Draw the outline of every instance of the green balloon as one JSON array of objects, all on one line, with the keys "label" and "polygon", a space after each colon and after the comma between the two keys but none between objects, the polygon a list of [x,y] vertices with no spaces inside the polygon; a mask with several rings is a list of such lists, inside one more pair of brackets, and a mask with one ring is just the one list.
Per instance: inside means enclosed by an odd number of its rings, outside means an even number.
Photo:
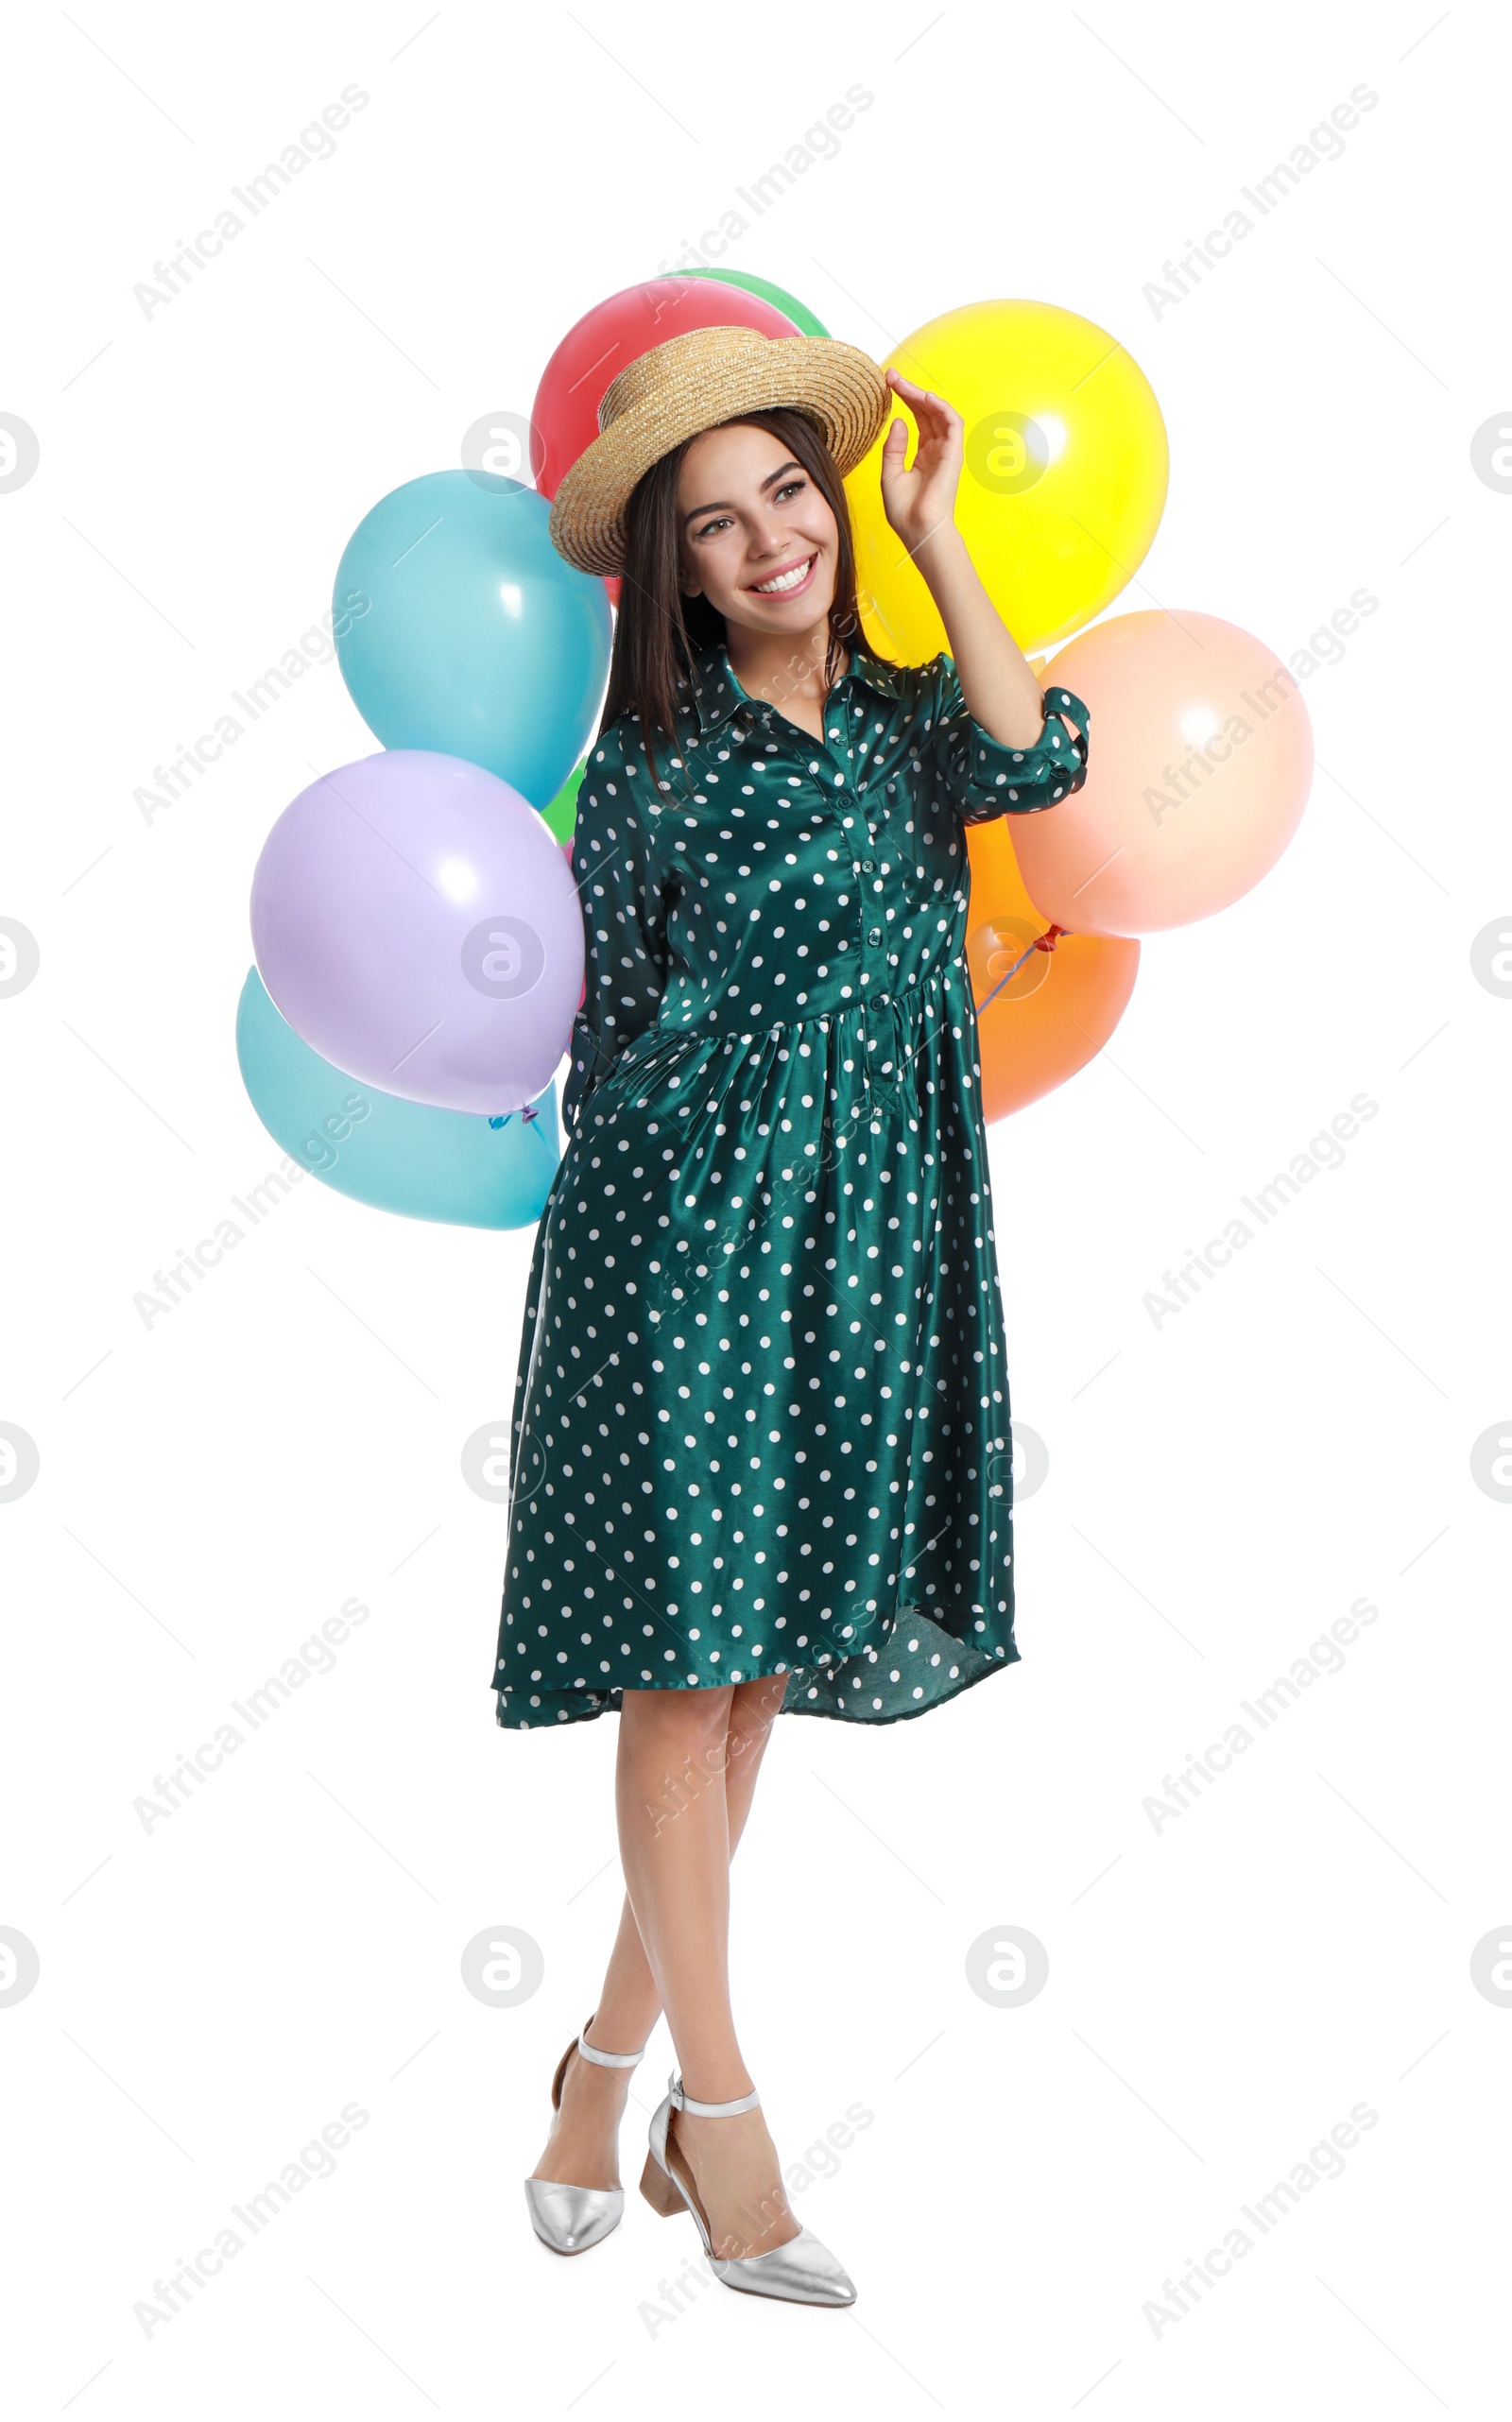
[{"label": "green balloon", "polygon": [[741,288],[763,299],[786,316],[802,335],[815,337],[827,338],[831,333],[808,308],[775,283],[753,274],[720,268],[696,267],[674,274],[704,278]]},{"label": "green balloon", "polygon": [[586,757],[576,768],[541,813],[553,835],[558,842],[565,843],[572,839],[576,824],[576,799],[587,763]]}]

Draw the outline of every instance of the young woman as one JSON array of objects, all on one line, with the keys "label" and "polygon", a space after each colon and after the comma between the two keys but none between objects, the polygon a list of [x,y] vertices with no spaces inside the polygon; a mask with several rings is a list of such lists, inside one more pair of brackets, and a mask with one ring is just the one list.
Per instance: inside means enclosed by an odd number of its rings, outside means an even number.
[{"label": "young woman", "polygon": [[[559,2253],[585,2250],[622,2217],[616,2142],[631,2067],[664,2010],[680,2069],[653,2121],[642,2190],[659,2213],[692,2212],[715,2275],[733,2288],[813,2304],[848,2305],[856,2292],[836,2259],[795,2220],[732,2018],[727,1971],[728,1871],[778,1712],[884,1724],[919,1715],[1014,1660],[1008,1389],[971,995],[964,962],[970,821],[1048,809],[1085,781],[1089,716],[1073,694],[1041,690],[978,579],[953,517],[964,431],[954,410],[842,343],[712,328],[673,338],[631,364],[605,396],[599,436],[559,487],[550,533],[567,561],[623,580],[606,713],[579,793],[573,863],[584,910],[589,967],[563,1105],[569,1136],[536,1243],[516,1387],[509,1541],[494,1682],[500,1725],[524,1730],[618,1712],[617,1816],[627,1898],[596,2007],[556,2073],[550,2139],[525,2190],[537,2235]],[[885,513],[937,602],[951,649],[921,669],[886,664],[862,643],[844,476],[867,455],[891,410],[890,386],[918,420],[915,460],[895,420],[881,456]]]}]

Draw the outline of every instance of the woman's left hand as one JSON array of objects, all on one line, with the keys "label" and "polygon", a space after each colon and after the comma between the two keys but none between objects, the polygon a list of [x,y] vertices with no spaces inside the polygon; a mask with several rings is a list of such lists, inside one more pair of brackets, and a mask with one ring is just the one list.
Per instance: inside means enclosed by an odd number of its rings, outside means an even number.
[{"label": "woman's left hand", "polygon": [[918,442],[912,466],[906,468],[907,426],[901,419],[893,421],[884,447],[881,465],[881,492],[886,521],[915,558],[938,530],[954,530],[955,498],[964,455],[964,423],[959,414],[941,399],[924,391],[890,369],[885,373],[888,384],[912,412],[918,426]]}]

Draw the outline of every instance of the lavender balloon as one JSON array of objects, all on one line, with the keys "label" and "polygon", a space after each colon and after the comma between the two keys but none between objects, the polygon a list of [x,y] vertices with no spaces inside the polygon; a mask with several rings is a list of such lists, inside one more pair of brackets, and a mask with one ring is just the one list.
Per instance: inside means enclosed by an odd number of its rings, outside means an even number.
[{"label": "lavender balloon", "polygon": [[410,1100],[490,1116],[517,1110],[540,1097],[566,1048],[584,977],[584,931],[576,887],[559,845],[541,816],[502,780],[472,763],[436,752],[396,748],[331,772],[301,794],[273,825],[255,868],[251,898],[252,940],[259,971],[276,1007],[302,1039],[339,1070]]}]

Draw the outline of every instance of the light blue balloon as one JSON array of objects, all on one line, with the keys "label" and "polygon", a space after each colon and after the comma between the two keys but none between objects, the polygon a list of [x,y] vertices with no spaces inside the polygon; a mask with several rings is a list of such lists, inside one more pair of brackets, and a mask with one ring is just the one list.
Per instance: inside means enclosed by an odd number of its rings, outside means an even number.
[{"label": "light blue balloon", "polygon": [[491,1229],[531,1227],[540,1219],[560,1157],[555,1083],[539,1098],[534,1118],[513,1115],[502,1120],[403,1100],[344,1074],[307,1045],[279,1013],[254,967],[248,975],[236,1014],[238,1061],[253,1108],[272,1138],[301,1167],[355,1201],[415,1218]]},{"label": "light blue balloon", "polygon": [[551,801],[586,748],[596,724],[607,679],[612,621],[605,582],[567,564],[550,542],[548,501],[514,479],[455,468],[416,478],[387,495],[361,522],[343,553],[335,589],[335,637],[343,676],[359,713],[385,748],[425,748],[466,759],[503,778],[540,810]]}]

